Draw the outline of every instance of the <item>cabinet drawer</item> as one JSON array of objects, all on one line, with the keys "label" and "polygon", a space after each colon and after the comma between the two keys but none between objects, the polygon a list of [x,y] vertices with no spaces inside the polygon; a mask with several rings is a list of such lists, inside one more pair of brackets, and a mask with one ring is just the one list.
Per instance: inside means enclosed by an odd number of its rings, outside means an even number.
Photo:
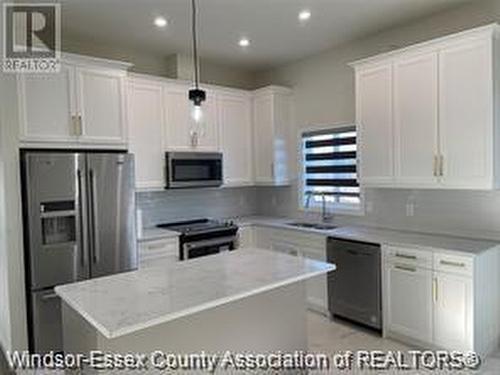
[{"label": "cabinet drawer", "polygon": [[432,268],[432,262],[433,256],[431,251],[424,250],[394,246],[387,246],[385,249],[386,261],[392,264],[399,263],[426,268]]},{"label": "cabinet drawer", "polygon": [[459,256],[452,254],[438,253],[434,253],[434,269],[437,271],[459,274],[468,276],[472,276],[473,272],[473,259],[469,257],[463,256]]},{"label": "cabinet drawer", "polygon": [[179,248],[178,239],[161,239],[163,240],[158,240],[143,242],[139,244],[139,256],[141,265],[152,262],[159,259],[168,258],[173,261],[177,261],[179,257]]}]

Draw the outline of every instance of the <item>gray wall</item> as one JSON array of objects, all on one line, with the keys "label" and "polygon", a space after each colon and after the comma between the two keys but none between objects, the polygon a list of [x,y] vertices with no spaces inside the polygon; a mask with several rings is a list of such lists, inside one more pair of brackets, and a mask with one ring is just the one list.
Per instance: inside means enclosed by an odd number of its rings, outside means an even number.
[{"label": "gray wall", "polygon": [[206,189],[168,190],[155,192],[137,193],[137,207],[142,210],[143,216],[143,227],[150,227],[160,223],[203,217],[226,218],[241,216],[246,216],[256,214],[257,206],[257,201],[256,188],[227,188],[219,189],[210,188]]},{"label": "gray wall", "polygon": [[[257,81],[258,85],[277,84],[293,87],[295,94],[295,105],[297,134],[302,129],[312,126],[354,122],[354,75],[347,62],[436,37],[474,27],[500,21],[500,0],[477,0],[442,13],[382,32],[292,64],[258,74]],[[488,237],[500,239],[500,192],[440,191],[425,191],[370,189],[366,191],[367,212],[364,217],[338,216],[337,221],[347,223],[352,222],[406,229]],[[259,190],[258,199],[260,213],[299,216],[303,215],[298,209],[297,188],[287,188]],[[408,202],[415,203],[414,217],[406,217],[406,206]]]}]

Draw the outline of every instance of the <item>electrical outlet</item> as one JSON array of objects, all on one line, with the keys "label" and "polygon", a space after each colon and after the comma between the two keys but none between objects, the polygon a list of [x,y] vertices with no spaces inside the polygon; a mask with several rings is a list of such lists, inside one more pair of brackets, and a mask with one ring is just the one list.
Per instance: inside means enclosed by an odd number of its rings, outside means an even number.
[{"label": "electrical outlet", "polygon": [[278,201],[276,196],[274,194],[272,197],[272,204],[273,206],[277,206],[278,205]]},{"label": "electrical outlet", "polygon": [[408,202],[406,205],[406,216],[408,217],[412,217],[414,216],[414,212],[415,206],[414,202]]},{"label": "electrical outlet", "polygon": [[365,207],[366,212],[368,213],[372,213],[374,208],[373,206],[373,202],[371,201],[367,201]]}]

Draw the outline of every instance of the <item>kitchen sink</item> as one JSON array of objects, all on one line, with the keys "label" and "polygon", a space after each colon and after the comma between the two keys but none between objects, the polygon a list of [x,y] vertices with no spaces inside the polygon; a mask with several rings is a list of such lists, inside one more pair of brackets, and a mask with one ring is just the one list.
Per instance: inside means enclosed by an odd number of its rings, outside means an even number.
[{"label": "kitchen sink", "polygon": [[289,222],[291,223],[286,223],[287,225],[297,227],[314,229],[319,230],[332,230],[336,228],[336,226],[330,224],[322,223],[299,222],[298,222]]}]

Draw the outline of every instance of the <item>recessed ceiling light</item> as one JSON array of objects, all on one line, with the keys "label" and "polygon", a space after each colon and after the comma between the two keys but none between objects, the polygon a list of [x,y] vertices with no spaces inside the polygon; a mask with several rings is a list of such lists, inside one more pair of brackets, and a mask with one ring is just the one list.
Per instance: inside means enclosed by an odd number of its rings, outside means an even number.
[{"label": "recessed ceiling light", "polygon": [[168,22],[164,17],[163,17],[160,16],[155,18],[154,23],[156,26],[162,28],[167,26]]},{"label": "recessed ceiling light", "polygon": [[240,45],[238,46],[244,47],[248,47],[250,44],[250,40],[246,38],[241,38],[243,39],[240,39],[238,44]]},{"label": "recessed ceiling light", "polygon": [[304,10],[299,13],[298,18],[301,21],[305,21],[309,20],[311,16],[311,12],[308,10]]}]

